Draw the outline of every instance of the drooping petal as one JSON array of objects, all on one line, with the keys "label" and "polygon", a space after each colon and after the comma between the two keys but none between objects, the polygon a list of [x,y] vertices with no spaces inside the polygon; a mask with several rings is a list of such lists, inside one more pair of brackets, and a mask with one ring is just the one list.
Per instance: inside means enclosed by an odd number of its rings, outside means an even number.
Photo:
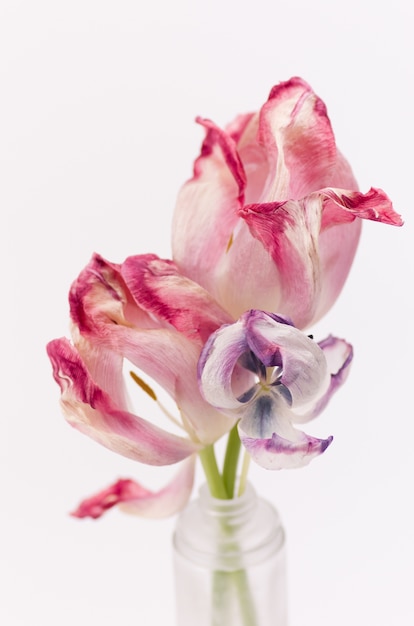
[{"label": "drooping petal", "polygon": [[190,440],[174,435],[155,426],[143,419],[116,405],[111,397],[93,381],[78,353],[66,338],[49,342],[47,348],[53,367],[54,376],[61,389],[61,403],[66,419],[74,427],[111,450],[129,458],[152,465],[168,465],[182,460],[197,451],[199,446]]},{"label": "drooping petal", "polygon": [[147,489],[140,484],[130,479],[120,479],[112,485],[93,496],[82,501],[72,515],[79,518],[89,517],[95,519],[99,518],[108,510],[118,505],[120,510],[127,513],[149,518],[160,518],[172,515],[181,510],[187,503],[192,490],[194,479],[194,467],[195,457],[191,456],[183,462],[179,470],[171,481],[160,491],[154,492]]},{"label": "drooping petal", "polygon": [[239,434],[243,445],[249,453],[254,461],[266,469],[274,470],[303,467],[309,463],[315,457],[323,453],[333,440],[332,436],[326,439],[318,439],[296,430],[297,438],[293,441],[280,437],[276,432],[269,438],[266,439],[247,437],[239,425]]},{"label": "drooping petal", "polygon": [[316,306],[314,317],[311,323],[315,323],[330,309],[340,293],[346,280],[355,255],[361,231],[362,219],[377,221],[396,226],[402,226],[402,219],[394,210],[391,202],[384,192],[378,189],[370,189],[366,194],[338,189],[325,189],[311,195],[303,201],[308,205],[314,205],[315,209],[321,211],[321,231],[319,237],[319,248],[320,272],[323,279],[320,284],[319,296]]}]

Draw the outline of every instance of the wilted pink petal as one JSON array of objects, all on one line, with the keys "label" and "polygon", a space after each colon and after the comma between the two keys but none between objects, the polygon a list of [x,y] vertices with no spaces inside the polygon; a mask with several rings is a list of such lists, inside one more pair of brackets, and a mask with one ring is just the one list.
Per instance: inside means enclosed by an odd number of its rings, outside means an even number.
[{"label": "wilted pink petal", "polygon": [[109,395],[93,381],[75,348],[65,339],[51,341],[47,347],[53,367],[54,376],[61,389],[61,404],[65,417],[72,426],[112,450],[129,458],[152,465],[166,465],[178,462],[194,453],[199,447],[196,443],[163,430],[126,410],[123,405],[117,406]]},{"label": "wilted pink petal", "polygon": [[179,470],[167,486],[156,492],[150,491],[135,481],[128,479],[120,479],[112,485],[95,495],[82,501],[76,510],[71,513],[75,517],[82,518],[89,517],[96,519],[100,517],[108,510],[116,506],[124,512],[148,518],[160,518],[172,515],[184,508],[191,494],[194,478],[194,468],[195,456],[191,457],[183,462]]}]

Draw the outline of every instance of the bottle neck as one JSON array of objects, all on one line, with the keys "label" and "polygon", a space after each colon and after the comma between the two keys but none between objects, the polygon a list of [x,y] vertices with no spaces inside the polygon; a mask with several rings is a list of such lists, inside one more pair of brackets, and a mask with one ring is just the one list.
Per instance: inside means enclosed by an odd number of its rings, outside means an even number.
[{"label": "bottle neck", "polygon": [[282,547],[284,543],[284,532],[277,512],[269,503],[257,496],[252,486],[248,484],[244,493],[239,497],[229,500],[213,499],[206,485],[201,488],[199,498],[193,501],[178,517],[174,539],[175,551],[185,558],[204,567],[228,571],[250,564],[260,562]]},{"label": "bottle neck", "polygon": [[218,499],[213,497],[210,492],[206,483],[199,489],[199,505],[204,514],[212,518],[225,520],[228,523],[234,523],[241,524],[249,520],[253,513],[257,502],[257,495],[250,483],[247,483],[246,488],[243,494],[233,499]]}]

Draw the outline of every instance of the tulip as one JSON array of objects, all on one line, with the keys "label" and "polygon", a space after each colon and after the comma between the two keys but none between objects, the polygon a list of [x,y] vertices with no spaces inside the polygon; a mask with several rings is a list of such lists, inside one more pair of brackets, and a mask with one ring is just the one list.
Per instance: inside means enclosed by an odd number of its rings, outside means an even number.
[{"label": "tulip", "polygon": [[326,450],[333,438],[319,439],[309,436],[294,427],[294,423],[303,424],[316,417],[326,405],[333,394],[346,380],[352,358],[352,346],[345,341],[331,336],[318,344],[281,316],[251,309],[242,315],[236,323],[224,326],[212,334],[203,349],[198,366],[198,373],[200,389],[205,399],[232,419],[238,419],[238,430],[241,442],[254,461],[267,469],[297,468],[305,465]]},{"label": "tulip", "polygon": [[356,251],[363,218],[401,226],[403,220],[394,212],[390,200],[382,190],[372,188],[366,193],[360,193],[350,167],[337,148],[325,105],[301,78],[293,78],[272,88],[268,100],[257,114],[240,115],[224,131],[207,119],[196,119],[207,131],[200,155],[194,164],[194,174],[179,193],[174,215],[172,239],[173,257],[181,272],[204,287],[236,319],[245,311],[254,308],[277,312],[292,319],[296,327],[303,329],[319,320],[335,302],[347,277]]},{"label": "tulip", "polygon": [[[159,259],[154,255],[142,255],[128,258],[122,265],[110,263],[96,254],[73,284],[69,295],[72,326],[72,342],[65,338],[57,339],[47,345],[55,379],[61,389],[61,404],[66,418],[71,425],[113,451],[140,462],[152,465],[167,465],[188,459],[172,483],[158,494],[154,494],[132,481],[122,481],[101,493],[99,497],[77,512],[81,515],[86,510],[101,513],[111,505],[121,503],[129,510],[140,511],[145,515],[163,515],[183,506],[191,490],[194,455],[209,446],[233,427],[232,422],[203,399],[198,389],[197,378],[197,362],[203,345],[213,331],[232,320],[204,289],[179,273],[172,262]],[[171,432],[132,412],[123,375],[123,364],[125,359],[168,392],[177,405],[177,416],[164,412],[181,434]],[[134,372],[132,377],[157,402],[156,393]]]}]

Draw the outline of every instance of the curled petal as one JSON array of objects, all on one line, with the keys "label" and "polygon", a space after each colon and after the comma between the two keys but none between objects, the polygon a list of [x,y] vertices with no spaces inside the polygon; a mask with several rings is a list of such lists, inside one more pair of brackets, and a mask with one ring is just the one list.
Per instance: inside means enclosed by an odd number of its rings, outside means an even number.
[{"label": "curled petal", "polygon": [[80,518],[89,517],[95,519],[99,518],[108,510],[118,505],[123,512],[137,515],[148,518],[160,518],[172,515],[181,510],[187,503],[193,487],[195,457],[191,456],[183,462],[179,470],[171,482],[165,487],[157,492],[150,491],[135,481],[128,479],[120,479],[112,485],[95,495],[82,501],[75,511],[70,515]]},{"label": "curled petal", "polygon": [[322,204],[322,230],[335,225],[348,222],[358,218],[381,222],[390,225],[401,226],[403,223],[401,216],[395,212],[391,201],[382,189],[371,188],[366,194],[356,191],[349,191],[341,189],[332,189],[323,189],[315,194],[311,194],[311,197],[316,195],[321,198]]},{"label": "curled petal", "polygon": [[194,453],[200,447],[191,441],[167,432],[151,424],[144,419],[132,414],[122,407],[116,406],[110,396],[94,382],[75,348],[65,339],[51,341],[47,347],[53,367],[54,376],[61,389],[61,403],[66,419],[74,427],[111,450],[131,459],[152,465],[168,465],[180,461]]},{"label": "curled petal", "polygon": [[175,264],[168,260],[163,260],[153,255],[130,256],[122,265],[121,274],[137,306],[158,319],[169,323],[182,334],[203,346],[210,334],[223,324],[233,321],[230,315],[219,306],[207,291],[191,280],[179,273]]},{"label": "curled petal", "polygon": [[333,436],[326,439],[319,439],[311,437],[300,431],[295,431],[298,437],[294,440],[286,439],[274,432],[270,438],[263,439],[248,437],[239,425],[239,433],[242,443],[253,459],[257,463],[266,469],[276,470],[281,469],[298,468],[306,465],[315,457],[323,453],[333,440]]},{"label": "curled petal", "polygon": [[[197,117],[196,121],[206,128],[207,132],[202,149],[202,156],[204,157],[219,147],[222,157],[237,184],[239,192],[239,198],[243,201],[243,195],[246,184],[246,177],[242,162],[238,153],[235,140],[235,137],[240,136],[240,129],[233,126],[231,134],[227,131],[221,129],[210,120]],[[247,120],[238,118],[242,126],[245,126]]]}]

